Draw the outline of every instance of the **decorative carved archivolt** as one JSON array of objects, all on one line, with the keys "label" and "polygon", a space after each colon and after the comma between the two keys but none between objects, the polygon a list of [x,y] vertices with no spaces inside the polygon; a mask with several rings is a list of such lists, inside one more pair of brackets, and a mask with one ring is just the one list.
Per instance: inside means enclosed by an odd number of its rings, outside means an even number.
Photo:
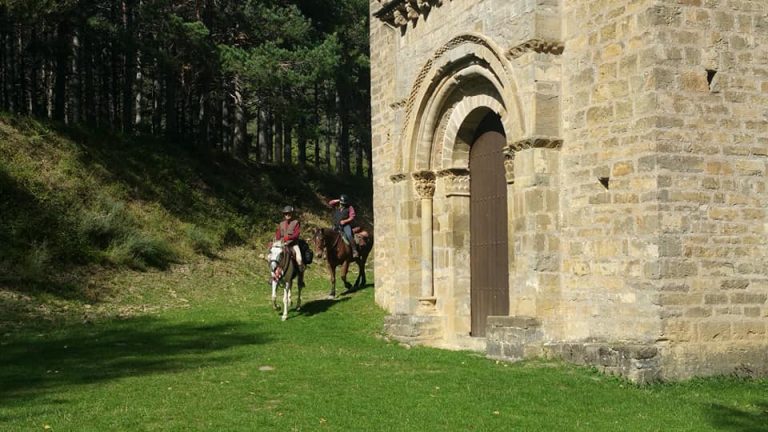
[{"label": "decorative carved archivolt", "polygon": [[418,20],[423,15],[428,14],[432,7],[442,5],[444,0],[378,0],[381,6],[379,10],[373,13],[374,16],[384,22],[394,27],[405,27],[409,22]]},{"label": "decorative carved archivolt", "polygon": [[561,149],[563,142],[562,138],[552,137],[530,137],[525,139],[509,144],[505,150],[507,157],[513,156],[513,152],[531,148]]},{"label": "decorative carved archivolt", "polygon": [[564,49],[564,44],[560,41],[536,39],[531,39],[510,49],[507,55],[512,59],[517,58],[529,52],[541,53],[559,55],[563,53]]},{"label": "decorative carved archivolt", "polygon": [[446,44],[437,50],[421,69],[414,83],[410,94],[407,99],[405,111],[405,118],[403,124],[408,125],[410,121],[418,95],[424,81],[432,68],[433,64],[445,53],[461,45],[469,43],[487,47],[489,49],[487,42],[481,38],[473,35],[461,35],[452,39]]},{"label": "decorative carved archivolt", "polygon": [[461,168],[452,168],[450,169],[442,170],[437,173],[437,177],[444,179],[446,195],[447,197],[456,196],[470,196],[470,179],[469,170]]},{"label": "decorative carved archivolt", "polygon": [[435,173],[431,171],[420,171],[412,174],[412,178],[414,179],[414,186],[417,194],[423,199],[430,199],[434,196],[435,188]]}]

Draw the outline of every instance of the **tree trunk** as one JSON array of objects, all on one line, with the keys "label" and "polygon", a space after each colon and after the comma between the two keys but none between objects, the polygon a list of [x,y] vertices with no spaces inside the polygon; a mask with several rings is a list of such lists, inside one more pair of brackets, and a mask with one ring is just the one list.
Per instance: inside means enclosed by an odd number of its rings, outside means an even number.
[{"label": "tree trunk", "polygon": [[356,154],[355,163],[355,171],[356,175],[361,176],[363,175],[363,146],[362,141],[358,139],[355,145],[355,156]]},{"label": "tree trunk", "polygon": [[[340,131],[337,146],[338,161],[337,172],[340,174],[346,175],[350,174],[350,130],[349,107],[345,101],[346,97],[344,95],[340,95],[339,100],[339,111]],[[343,89],[339,89],[340,93],[344,93],[348,90]]]},{"label": "tree trunk", "polygon": [[79,123],[81,118],[80,111],[81,91],[80,72],[79,68],[80,64],[79,56],[80,52],[80,38],[77,30],[74,30],[72,37],[72,50],[70,76],[69,101],[67,120],[70,125],[75,125]]},{"label": "tree trunk", "polygon": [[66,87],[69,52],[69,46],[70,40],[68,36],[68,30],[65,23],[63,22],[58,25],[57,38],[56,73],[55,78],[54,101],[54,109],[53,116],[54,120],[62,122],[66,120]]},{"label": "tree trunk", "polygon": [[246,128],[247,128],[244,104],[242,93],[242,88],[239,75],[235,74],[232,81],[234,117],[234,128],[233,141],[235,156],[239,160],[247,161],[249,156],[246,135]]},{"label": "tree trunk", "polygon": [[265,156],[268,162],[272,163],[275,161],[274,154],[274,136],[273,132],[274,128],[274,117],[271,110],[267,109],[264,110],[265,116],[264,132],[265,136]]},{"label": "tree trunk", "polygon": [[267,153],[266,134],[267,120],[266,112],[262,106],[257,107],[256,117],[257,131],[256,130],[257,160],[259,162],[266,162],[268,157]]},{"label": "tree trunk", "polygon": [[122,3],[122,13],[124,26],[127,39],[125,53],[123,90],[122,93],[122,119],[123,131],[128,134],[132,134],[134,131],[136,107],[135,90],[137,82],[137,72],[140,79],[140,72],[138,66],[138,51],[136,47],[138,36],[135,23],[135,14],[136,0],[124,0]]},{"label": "tree trunk", "polygon": [[165,80],[165,133],[166,136],[169,140],[174,141],[178,138],[178,123],[177,100],[177,81],[178,77],[174,65],[168,65]]},{"label": "tree trunk", "polygon": [[230,152],[231,144],[231,132],[230,109],[230,95],[227,83],[225,81],[222,86],[223,90],[223,97],[221,103],[222,110],[221,137],[221,151],[226,153]]},{"label": "tree trunk", "polygon": [[331,143],[333,134],[332,132],[334,125],[332,115],[331,117],[330,112],[327,116],[327,127],[325,137],[325,157],[326,167],[329,172],[332,170],[332,166]]},{"label": "tree trunk", "polygon": [[97,113],[95,98],[94,69],[93,53],[94,49],[93,39],[90,35],[84,34],[83,41],[84,48],[82,53],[84,73],[84,101],[83,112],[85,116],[87,124],[91,127],[95,127],[97,122]]},{"label": "tree trunk", "polygon": [[307,159],[307,127],[305,117],[301,116],[298,127],[298,135],[297,139],[298,151],[298,162],[300,166],[306,165]]},{"label": "tree trunk", "polygon": [[18,112],[21,114],[31,114],[31,100],[28,99],[29,81],[29,66],[26,53],[28,51],[24,39],[24,30],[22,25],[18,25],[16,31],[15,44],[17,51],[17,60],[19,64],[18,88],[17,92],[18,98]]},{"label": "tree trunk", "polygon": [[315,83],[314,91],[314,125],[316,125],[317,129],[316,133],[314,135],[314,162],[315,166],[319,167],[321,165],[320,160],[320,128],[321,122],[319,113],[320,109],[319,104],[319,87],[317,83]]},{"label": "tree trunk", "polygon": [[281,164],[283,161],[283,148],[284,144],[283,137],[283,126],[282,115],[278,114],[274,114],[274,135],[275,157],[275,162]]},{"label": "tree trunk", "polygon": [[292,141],[293,129],[293,125],[290,121],[284,124],[283,145],[283,164],[292,164]]},{"label": "tree trunk", "polygon": [[9,43],[8,44],[9,36],[6,32],[10,25],[10,19],[6,20],[4,16],[2,30],[0,30],[0,65],[3,67],[0,67],[0,103],[3,109],[3,110],[10,111],[10,85],[13,60],[11,57]]}]

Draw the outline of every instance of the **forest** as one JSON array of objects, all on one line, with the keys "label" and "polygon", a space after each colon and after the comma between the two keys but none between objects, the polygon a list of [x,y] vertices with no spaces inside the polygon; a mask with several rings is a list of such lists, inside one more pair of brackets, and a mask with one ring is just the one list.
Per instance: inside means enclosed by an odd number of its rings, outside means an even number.
[{"label": "forest", "polygon": [[339,174],[370,175],[368,1],[361,0],[0,0],[0,111],[49,120],[62,125],[115,132],[130,137],[148,136],[187,146],[203,160],[214,153],[260,164],[307,164]]}]

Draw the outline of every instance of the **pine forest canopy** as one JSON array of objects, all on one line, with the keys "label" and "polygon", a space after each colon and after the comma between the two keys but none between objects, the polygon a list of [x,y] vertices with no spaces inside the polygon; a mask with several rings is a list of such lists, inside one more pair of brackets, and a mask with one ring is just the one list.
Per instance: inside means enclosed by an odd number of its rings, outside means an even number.
[{"label": "pine forest canopy", "polygon": [[0,0],[0,110],[47,118],[74,126],[78,125],[122,131],[127,134],[150,134],[193,145],[197,150],[225,152],[242,159],[280,163],[313,163],[346,174],[354,170],[361,175],[365,164],[370,169],[370,129],[368,29],[368,0]]}]

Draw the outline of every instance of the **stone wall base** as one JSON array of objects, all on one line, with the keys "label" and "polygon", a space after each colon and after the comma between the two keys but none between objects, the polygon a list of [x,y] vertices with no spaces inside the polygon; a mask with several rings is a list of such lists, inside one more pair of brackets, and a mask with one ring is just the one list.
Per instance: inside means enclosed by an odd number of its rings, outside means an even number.
[{"label": "stone wall base", "polygon": [[681,344],[662,348],[663,356],[663,373],[662,378],[666,380],[675,380],[684,379],[695,376],[707,376],[724,375],[748,378],[759,378],[768,377],[768,341],[761,343],[745,343],[726,347],[704,344]]},{"label": "stone wall base", "polygon": [[487,342],[486,355],[491,358],[509,361],[518,361],[528,358],[542,357],[560,359],[577,364],[595,366],[602,372],[622,376],[636,383],[647,383],[657,381],[661,378],[661,355],[659,349],[651,344],[614,344],[593,342],[563,343],[543,342],[543,334],[540,321],[531,317],[513,316],[511,317],[488,317],[486,334]]},{"label": "stone wall base", "polygon": [[384,328],[384,332],[400,342],[412,344],[432,344],[436,341],[442,338],[442,321],[440,317],[434,316],[424,316],[400,314],[395,314],[385,317]]},{"label": "stone wall base", "polygon": [[489,316],[487,320],[486,335],[486,355],[491,358],[510,361],[517,361],[533,357],[538,357],[542,356],[541,345],[543,335],[541,329],[541,323],[536,318],[521,316]]},{"label": "stone wall base", "polygon": [[658,381],[662,378],[661,371],[661,354],[658,348],[652,344],[618,344],[584,342],[582,343],[547,343],[543,345],[544,357],[561,359],[575,364],[595,366],[601,372],[624,377],[635,383],[644,384]]}]

